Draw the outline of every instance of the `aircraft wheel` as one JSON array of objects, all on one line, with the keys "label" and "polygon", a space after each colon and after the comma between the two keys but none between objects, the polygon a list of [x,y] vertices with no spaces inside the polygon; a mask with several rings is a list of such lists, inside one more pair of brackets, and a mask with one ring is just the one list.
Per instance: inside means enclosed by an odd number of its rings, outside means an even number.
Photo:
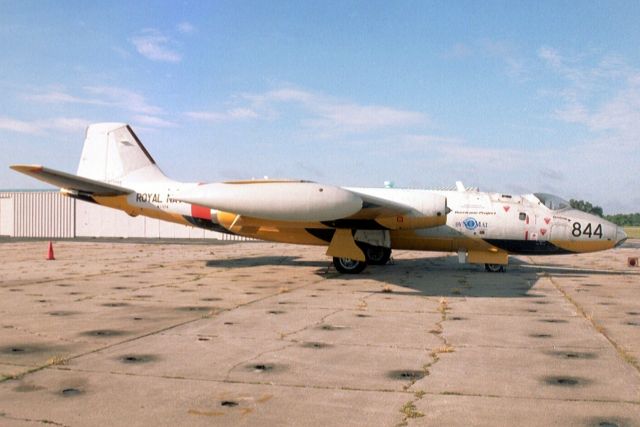
[{"label": "aircraft wheel", "polygon": [[344,274],[358,274],[362,272],[366,268],[367,264],[366,262],[354,260],[347,258],[333,257],[333,263],[337,271]]},{"label": "aircraft wheel", "polygon": [[367,263],[373,265],[383,265],[387,264],[391,256],[391,249],[389,248],[378,246],[366,245],[363,249],[366,259]]},{"label": "aircraft wheel", "polygon": [[494,273],[497,272],[505,272],[506,270],[504,265],[498,264],[485,264],[485,271]]}]

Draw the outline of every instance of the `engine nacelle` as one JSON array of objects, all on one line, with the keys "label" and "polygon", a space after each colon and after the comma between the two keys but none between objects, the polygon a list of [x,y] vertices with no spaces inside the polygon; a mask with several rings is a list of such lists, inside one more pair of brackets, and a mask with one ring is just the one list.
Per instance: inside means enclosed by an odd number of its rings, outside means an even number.
[{"label": "engine nacelle", "polygon": [[429,228],[444,225],[446,224],[447,216],[449,210],[447,206],[447,200],[445,196],[437,194],[431,194],[427,197],[423,196],[418,200],[411,201],[410,203],[415,209],[411,212],[406,214],[387,217],[377,218],[376,222],[392,230],[414,229]]}]

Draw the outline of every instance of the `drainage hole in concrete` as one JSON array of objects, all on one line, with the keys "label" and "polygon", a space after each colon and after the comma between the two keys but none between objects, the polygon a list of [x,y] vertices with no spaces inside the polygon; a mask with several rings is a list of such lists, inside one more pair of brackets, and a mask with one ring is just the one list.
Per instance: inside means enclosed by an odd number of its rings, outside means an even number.
[{"label": "drainage hole in concrete", "polygon": [[129,364],[141,363],[145,363],[150,362],[157,360],[157,357],[152,355],[125,355],[120,357],[121,362]]},{"label": "drainage hole in concrete", "polygon": [[76,312],[68,311],[54,311],[52,312],[46,313],[52,316],[67,316],[71,315],[76,314]]},{"label": "drainage hole in concrete", "polygon": [[74,388],[66,388],[61,391],[61,394],[66,397],[76,396],[82,394],[82,391],[78,389]]},{"label": "drainage hole in concrete", "polygon": [[569,359],[593,359],[598,358],[596,354],[592,352],[565,351],[552,351],[547,353],[548,354],[557,357]]},{"label": "drainage hole in concrete", "polygon": [[33,345],[28,344],[26,345],[17,344],[19,345],[11,345],[3,347],[0,347],[0,353],[10,355],[20,355],[38,353],[49,349],[46,347],[35,344]]},{"label": "drainage hole in concrete", "polygon": [[343,329],[345,328],[342,326],[338,326],[327,324],[320,326],[321,331],[322,330],[331,331]]},{"label": "drainage hole in concrete", "polygon": [[423,378],[425,375],[425,371],[411,370],[399,370],[395,371],[391,371],[387,374],[390,378],[404,380],[414,380]]},{"label": "drainage hole in concrete", "polygon": [[184,307],[179,307],[175,310],[181,311],[194,312],[200,312],[209,311],[213,308],[210,307],[200,306],[188,306]]},{"label": "drainage hole in concrete", "polygon": [[533,338],[539,338],[543,339],[547,338],[551,338],[553,336],[550,334],[542,333],[538,333],[536,334],[530,334],[529,336]]},{"label": "drainage hole in concrete", "polygon": [[122,331],[112,330],[94,330],[90,331],[87,331],[82,333],[82,335],[89,336],[103,337],[120,336],[126,334]]},{"label": "drainage hole in concrete", "polygon": [[307,348],[319,349],[326,348],[330,347],[330,345],[325,343],[317,342],[307,342],[302,345],[302,347]]},{"label": "drainage hole in concrete", "polygon": [[229,407],[233,407],[238,406],[238,402],[226,400],[220,402],[221,406]]},{"label": "drainage hole in concrete", "polygon": [[285,313],[285,311],[279,310],[272,310],[268,311],[268,314],[271,314],[276,315]]},{"label": "drainage hole in concrete", "polygon": [[553,376],[551,377],[545,377],[544,382],[549,385],[567,387],[572,387],[585,384],[589,382],[588,380],[580,378],[574,377],[564,377],[566,376],[558,377]]}]

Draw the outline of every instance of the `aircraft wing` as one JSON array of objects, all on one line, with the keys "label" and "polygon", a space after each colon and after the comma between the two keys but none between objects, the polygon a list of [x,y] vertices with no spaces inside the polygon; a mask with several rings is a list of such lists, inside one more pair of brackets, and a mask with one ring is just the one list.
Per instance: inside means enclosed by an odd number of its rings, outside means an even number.
[{"label": "aircraft wing", "polygon": [[69,190],[73,190],[84,193],[100,196],[113,196],[131,194],[133,190],[82,177],[37,165],[11,165],[10,168],[16,171],[32,177],[52,185]]},{"label": "aircraft wing", "polygon": [[367,220],[373,220],[382,217],[388,217],[408,214],[415,210],[413,207],[404,204],[358,192],[351,190],[347,190],[360,197],[363,201],[361,210],[348,218],[350,219]]}]

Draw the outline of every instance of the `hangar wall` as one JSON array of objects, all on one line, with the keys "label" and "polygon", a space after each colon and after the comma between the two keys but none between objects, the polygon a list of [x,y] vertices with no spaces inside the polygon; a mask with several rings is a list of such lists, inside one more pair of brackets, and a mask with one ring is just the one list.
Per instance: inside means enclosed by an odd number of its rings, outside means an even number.
[{"label": "hangar wall", "polygon": [[155,238],[209,239],[230,240],[246,240],[245,238],[167,222],[141,216],[132,217],[120,211],[67,197],[56,191],[9,191],[0,193],[0,236],[21,237],[69,238],[80,237]]}]

